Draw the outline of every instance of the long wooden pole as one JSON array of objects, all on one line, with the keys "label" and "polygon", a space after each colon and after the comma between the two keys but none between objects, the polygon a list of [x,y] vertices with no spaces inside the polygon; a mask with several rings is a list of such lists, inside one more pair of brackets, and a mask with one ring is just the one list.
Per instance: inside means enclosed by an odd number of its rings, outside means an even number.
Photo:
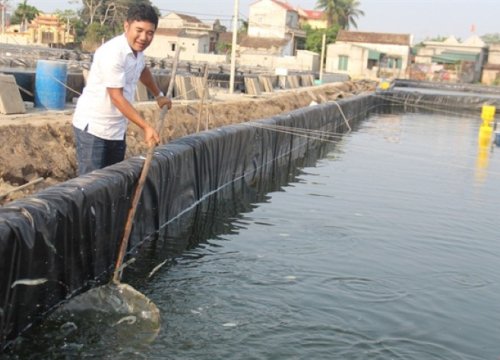
[{"label": "long wooden pole", "polygon": [[37,184],[43,181],[44,179],[43,177],[39,177],[24,184],[20,186],[14,188],[0,195],[0,200],[1,200],[9,195],[14,192],[19,191],[26,188],[27,187]]},{"label": "long wooden pole", "polygon": [[233,28],[232,40],[231,55],[231,60],[230,77],[229,92],[231,95],[234,91],[235,76],[236,62],[236,58],[237,36],[238,27],[239,5],[239,0],[234,0],[234,5]]},{"label": "long wooden pole", "polygon": [[325,53],[326,39],[326,33],[323,33],[322,40],[322,46],[320,62],[320,71],[319,78],[321,84],[323,80],[324,62]]},{"label": "long wooden pole", "polygon": [[[128,213],[123,235],[120,246],[112,280],[115,283],[119,283],[121,278],[123,261],[126,253],[135,215],[137,208],[152,160],[154,154],[155,146],[151,145],[148,149],[145,161],[136,187],[132,199],[132,203]],[[180,46],[178,46],[175,56],[169,86],[167,91],[167,95],[170,99],[173,91],[173,85],[175,78],[180,50]],[[157,131],[161,136],[164,120],[168,111],[168,107],[164,106],[160,111],[159,120],[157,127]]]}]

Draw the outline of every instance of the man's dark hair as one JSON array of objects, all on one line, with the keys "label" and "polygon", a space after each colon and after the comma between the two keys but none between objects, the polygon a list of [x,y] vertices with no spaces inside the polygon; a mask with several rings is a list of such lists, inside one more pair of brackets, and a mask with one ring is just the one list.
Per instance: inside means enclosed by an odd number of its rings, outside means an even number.
[{"label": "man's dark hair", "polygon": [[153,7],[149,5],[145,4],[133,4],[129,9],[127,15],[127,22],[132,23],[130,22],[137,21],[146,21],[151,23],[155,25],[155,30],[158,26],[158,15]]}]

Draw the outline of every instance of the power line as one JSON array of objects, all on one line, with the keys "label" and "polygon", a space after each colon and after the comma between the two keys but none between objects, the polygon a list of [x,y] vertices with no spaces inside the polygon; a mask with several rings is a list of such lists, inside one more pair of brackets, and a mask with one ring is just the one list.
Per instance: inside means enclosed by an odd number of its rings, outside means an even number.
[{"label": "power line", "polygon": [[211,14],[205,13],[201,13],[186,11],[181,10],[165,9],[158,9],[162,12],[166,12],[183,14],[197,16],[201,16],[213,18],[221,18],[232,19],[232,15]]}]

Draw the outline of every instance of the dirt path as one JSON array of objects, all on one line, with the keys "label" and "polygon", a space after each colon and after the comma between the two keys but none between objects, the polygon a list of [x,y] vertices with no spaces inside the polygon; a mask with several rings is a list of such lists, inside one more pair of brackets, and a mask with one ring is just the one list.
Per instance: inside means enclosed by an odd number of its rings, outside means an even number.
[{"label": "dirt path", "polygon": [[[72,109],[61,111],[39,111],[31,109],[27,114],[20,115],[0,116],[0,205],[27,195],[76,176],[76,161],[72,125],[71,127]],[[173,107],[169,112],[167,122],[162,135],[165,142],[188,134],[195,133],[198,127],[203,131],[207,124],[209,129],[215,128],[230,124],[265,118],[299,108],[309,106],[312,102],[321,103],[374,90],[375,86],[374,82],[355,82],[335,83],[312,87],[281,91],[254,97],[239,94],[235,95],[216,93],[204,104],[200,118],[200,101],[174,101]],[[143,142],[142,131],[132,124],[127,131],[127,157],[145,153],[146,148]],[[154,102],[135,104],[148,121],[153,121],[159,116],[159,109]],[[20,186],[41,177],[42,181],[21,190],[15,190]]]}]

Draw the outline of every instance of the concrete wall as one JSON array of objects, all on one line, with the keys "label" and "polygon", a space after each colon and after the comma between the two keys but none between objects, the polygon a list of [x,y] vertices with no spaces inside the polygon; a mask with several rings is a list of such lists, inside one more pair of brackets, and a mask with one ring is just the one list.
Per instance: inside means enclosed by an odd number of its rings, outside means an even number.
[{"label": "concrete wall", "polygon": [[[345,43],[335,43],[327,46],[325,68],[326,72],[346,74],[352,77],[361,76],[365,71],[368,55],[368,51],[356,46]],[[339,70],[339,56],[347,56],[349,57],[347,70]]]},{"label": "concrete wall", "polygon": [[0,34],[0,43],[8,44],[23,45],[28,45],[32,44],[29,34],[24,35],[18,34],[10,34],[6,33],[8,34]]},{"label": "concrete wall", "polygon": [[500,44],[496,44],[494,45],[490,45],[489,49],[488,62],[490,64],[500,64]]},{"label": "concrete wall", "polygon": [[286,30],[287,12],[283,7],[270,0],[263,0],[256,2],[250,6],[249,15],[248,32],[248,36],[255,37],[260,37],[283,38],[285,37]]},{"label": "concrete wall", "polygon": [[262,54],[241,54],[238,60],[238,65],[249,66],[256,66],[256,64],[264,68],[268,68],[274,71],[277,68],[285,68],[290,70],[305,71],[310,71],[315,72],[319,71],[319,55],[309,51],[302,51],[298,50],[297,56],[273,56]]},{"label": "concrete wall", "polygon": [[[286,68],[290,70],[319,72],[319,54],[313,52],[302,50],[298,50],[296,56],[276,56],[265,54],[248,54],[242,53],[237,58],[237,66],[246,66],[253,67],[258,66],[262,68],[269,68],[273,73],[275,68]],[[199,62],[220,65],[229,65],[231,60],[229,54],[225,55],[194,53],[181,51],[179,55],[181,61]],[[158,46],[156,49],[149,49],[153,47],[153,43],[146,51],[146,55],[156,58],[174,57],[174,52],[167,51],[165,47]]]},{"label": "concrete wall", "polygon": [[487,85],[500,85],[500,70],[483,70],[481,83]]},{"label": "concrete wall", "polygon": [[182,47],[181,55],[185,55],[190,57],[198,54],[202,55],[208,53],[210,43],[210,39],[208,35],[199,38],[170,36],[161,35],[157,34],[149,47],[144,52],[147,56],[160,58],[173,57],[175,54],[175,48],[171,47],[173,45]]},{"label": "concrete wall", "polygon": [[181,60],[187,61],[202,62],[214,64],[225,64],[230,63],[230,57],[226,55],[211,54],[193,53],[185,53],[181,52],[179,56]]}]

